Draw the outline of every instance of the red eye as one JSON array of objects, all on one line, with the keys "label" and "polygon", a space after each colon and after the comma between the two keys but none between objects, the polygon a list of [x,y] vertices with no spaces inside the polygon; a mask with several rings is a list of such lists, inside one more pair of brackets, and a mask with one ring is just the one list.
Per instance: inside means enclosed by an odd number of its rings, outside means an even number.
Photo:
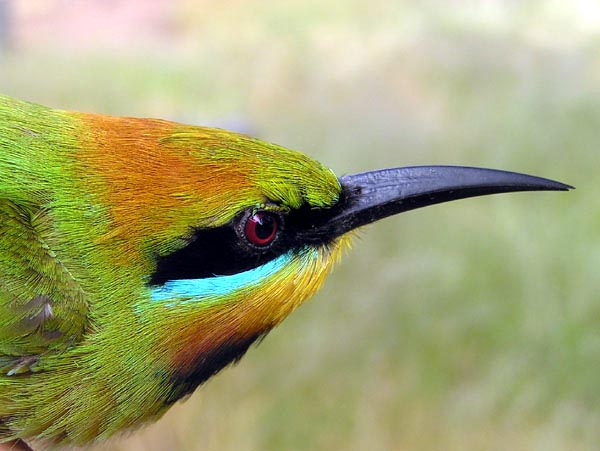
[{"label": "red eye", "polygon": [[266,211],[259,211],[248,218],[244,228],[245,235],[248,241],[253,245],[262,247],[270,244],[274,239],[277,233],[279,225],[279,218],[276,214]]}]

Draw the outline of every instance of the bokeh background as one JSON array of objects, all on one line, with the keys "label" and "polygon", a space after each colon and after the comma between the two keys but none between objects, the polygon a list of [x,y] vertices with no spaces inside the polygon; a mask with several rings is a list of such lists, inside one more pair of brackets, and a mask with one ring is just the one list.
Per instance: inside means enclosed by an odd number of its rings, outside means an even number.
[{"label": "bokeh background", "polygon": [[411,212],[369,227],[319,294],[247,354],[240,364],[227,370],[170,411],[160,422],[116,439],[102,449],[137,450],[597,450],[600,442],[600,5],[596,1],[428,0],[420,2],[375,0],[151,1],[0,0],[0,92],[55,107],[119,115],[150,116],[239,130],[308,153],[342,174],[391,166],[425,164],[476,165],[528,172],[564,181],[579,188],[571,193],[524,193],[467,200]]}]

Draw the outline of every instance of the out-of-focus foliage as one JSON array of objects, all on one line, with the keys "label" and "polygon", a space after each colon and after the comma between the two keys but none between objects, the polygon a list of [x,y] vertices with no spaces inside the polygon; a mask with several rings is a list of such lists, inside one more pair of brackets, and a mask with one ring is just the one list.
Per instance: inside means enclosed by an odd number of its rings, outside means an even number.
[{"label": "out-of-focus foliage", "polygon": [[168,8],[168,28],[158,28],[150,40],[118,21],[109,44],[65,39],[55,44],[51,24],[37,41],[30,36],[26,46],[15,40],[0,61],[0,92],[53,106],[123,115],[152,116],[237,129],[304,151],[343,174],[382,167],[431,163],[487,166],[542,175],[578,186],[576,192],[518,194],[468,200],[412,212],[370,227],[315,299],[299,310],[236,367],[226,371],[169,412],[161,422],[111,443],[111,449],[256,450],[428,450],[594,450],[600,441],[600,176],[600,9],[594,2],[440,1],[194,1],[189,0]]}]

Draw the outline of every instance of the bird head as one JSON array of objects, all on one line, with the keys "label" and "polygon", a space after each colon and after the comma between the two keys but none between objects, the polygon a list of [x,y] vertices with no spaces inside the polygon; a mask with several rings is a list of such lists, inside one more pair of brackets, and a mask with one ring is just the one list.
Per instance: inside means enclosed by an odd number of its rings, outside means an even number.
[{"label": "bird head", "polygon": [[216,129],[184,126],[163,121],[128,120],[94,116],[95,149],[101,144],[106,151],[80,155],[87,173],[102,174],[98,179],[86,178],[94,193],[104,193],[104,204],[109,206],[110,225],[98,240],[110,245],[114,269],[121,265],[140,282],[135,309],[152,340],[152,352],[161,353],[172,370],[173,390],[168,399],[172,401],[184,395],[229,363],[241,357],[252,343],[266,334],[317,290],[350,240],[351,231],[391,215],[426,206],[468,197],[515,191],[566,190],[571,187],[551,180],[511,172],[467,167],[437,166],[404,167],[336,177],[330,169],[300,153],[235,133]]}]

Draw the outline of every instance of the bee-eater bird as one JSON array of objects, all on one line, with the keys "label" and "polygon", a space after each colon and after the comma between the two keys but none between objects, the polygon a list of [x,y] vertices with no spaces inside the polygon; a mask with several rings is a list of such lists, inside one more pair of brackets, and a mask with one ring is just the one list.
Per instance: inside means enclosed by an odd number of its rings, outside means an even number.
[{"label": "bee-eater bird", "polygon": [[265,335],[319,288],[355,229],[391,215],[434,204],[475,196],[516,191],[569,190],[571,186],[534,176],[489,169],[446,166],[399,167],[338,177],[329,169],[301,153],[233,132],[151,119],[126,118],[57,110],[0,96],[0,442],[35,439],[75,446],[105,439],[118,431],[159,418],[171,405],[231,363],[239,360],[251,345]]}]

